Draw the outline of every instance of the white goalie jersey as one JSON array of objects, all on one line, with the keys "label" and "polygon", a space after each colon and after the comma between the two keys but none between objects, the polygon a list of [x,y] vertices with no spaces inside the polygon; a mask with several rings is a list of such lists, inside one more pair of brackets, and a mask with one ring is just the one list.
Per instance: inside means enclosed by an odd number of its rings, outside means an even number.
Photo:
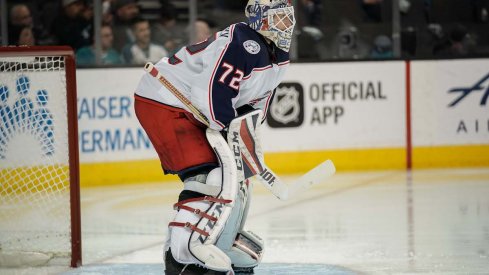
[{"label": "white goalie jersey", "polygon": [[[162,59],[155,65],[159,72],[166,78],[206,116],[210,123],[210,128],[217,130],[223,130],[237,115],[237,108],[248,105],[256,109],[260,109],[266,114],[269,105],[275,89],[284,77],[285,71],[289,64],[289,54],[266,41],[262,36],[252,29],[245,23],[236,23],[219,32],[200,43],[184,47],[171,57]],[[173,94],[160,84],[158,80],[148,74],[141,79],[135,93],[139,96],[168,105],[184,109],[187,109]]]}]

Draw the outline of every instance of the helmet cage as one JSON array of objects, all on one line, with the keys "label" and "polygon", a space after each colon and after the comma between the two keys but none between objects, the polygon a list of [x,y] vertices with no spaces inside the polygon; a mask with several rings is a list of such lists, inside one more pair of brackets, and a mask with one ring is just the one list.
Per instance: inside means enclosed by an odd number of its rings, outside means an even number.
[{"label": "helmet cage", "polygon": [[269,9],[267,14],[268,24],[268,31],[275,33],[274,37],[270,38],[278,47],[286,51],[290,50],[290,42],[291,44],[293,30],[296,22],[295,20],[293,7],[283,7],[285,8]]}]

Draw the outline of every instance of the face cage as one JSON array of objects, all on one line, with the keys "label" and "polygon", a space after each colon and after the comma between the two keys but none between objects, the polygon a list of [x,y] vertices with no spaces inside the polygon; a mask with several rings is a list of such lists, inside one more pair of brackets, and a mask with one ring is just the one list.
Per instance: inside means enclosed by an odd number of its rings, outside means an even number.
[{"label": "face cage", "polygon": [[[283,37],[291,37],[292,35],[293,29],[296,23],[294,13],[294,8],[292,7],[283,7],[285,8],[269,9],[268,12],[268,27],[270,31],[274,31],[278,33]],[[285,26],[285,21],[287,18],[290,22],[290,26],[288,27],[284,30],[279,29],[278,26],[283,22]],[[274,22],[274,15],[278,15],[279,19],[277,22]]]},{"label": "face cage", "polygon": [[[262,32],[263,35],[273,41],[276,46],[281,49],[287,52],[289,51],[291,43],[293,29],[296,23],[294,15],[294,11],[293,7],[284,7],[286,8],[269,9],[267,16],[268,29],[266,32]],[[290,22],[290,26],[283,30],[277,27],[281,24],[285,25],[286,19]],[[274,15],[277,15],[279,19],[274,23]]]}]

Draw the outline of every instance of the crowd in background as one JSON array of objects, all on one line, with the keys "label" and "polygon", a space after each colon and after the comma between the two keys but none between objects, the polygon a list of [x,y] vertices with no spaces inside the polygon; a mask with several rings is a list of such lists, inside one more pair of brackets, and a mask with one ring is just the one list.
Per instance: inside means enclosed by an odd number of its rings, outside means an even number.
[{"label": "crowd in background", "polygon": [[[195,39],[189,41],[188,28],[183,24],[177,24],[177,10],[170,0],[103,0],[102,5],[102,18],[100,34],[100,42],[102,51],[101,60],[103,65],[142,64],[148,61],[156,62],[163,57],[171,55],[184,45],[205,40],[215,31],[213,21],[206,19],[198,18],[195,23]],[[16,1],[9,6],[8,45],[70,45],[76,52],[77,65],[95,65],[94,12],[92,1],[78,0],[61,0],[49,1],[35,1]]]},{"label": "crowd in background", "polygon": [[[415,58],[489,56],[489,0],[391,0],[296,0],[296,16],[298,23],[295,32],[298,36],[297,51],[299,60],[370,59],[394,59],[394,43],[392,39],[393,1],[397,1],[400,19],[400,41],[401,55],[396,57]],[[142,64],[148,61],[156,62],[163,57],[171,55],[183,46],[203,41],[214,32],[234,22],[244,20],[243,9],[248,0],[199,0],[199,18],[194,24],[195,33],[190,40],[188,21],[188,0],[103,0],[100,33],[101,63],[105,65]],[[48,0],[42,1],[27,0],[23,1],[8,1],[8,45],[70,45],[76,52],[79,66],[95,64],[94,13],[93,0]]]},{"label": "crowd in background", "polygon": [[[299,7],[302,19],[299,36],[299,57],[310,60],[353,59],[387,59],[394,58],[393,21],[395,16],[393,10],[397,10],[400,26],[398,30],[400,41],[398,58],[444,58],[477,57],[489,56],[489,0],[327,0],[299,0]],[[398,9],[392,8],[395,2]]]}]

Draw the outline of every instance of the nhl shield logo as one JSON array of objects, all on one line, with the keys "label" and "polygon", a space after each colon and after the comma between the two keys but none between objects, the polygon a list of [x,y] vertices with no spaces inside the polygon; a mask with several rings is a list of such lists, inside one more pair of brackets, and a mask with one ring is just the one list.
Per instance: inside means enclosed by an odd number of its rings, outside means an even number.
[{"label": "nhl shield logo", "polygon": [[304,103],[303,88],[299,83],[283,83],[277,87],[269,111],[267,118],[267,121],[270,127],[274,128],[291,127],[298,127],[303,123],[304,115],[303,107]]},{"label": "nhl shield logo", "polygon": [[243,45],[247,52],[249,52],[251,54],[256,54],[260,52],[260,46],[256,41],[252,40],[248,40],[244,42]]}]

